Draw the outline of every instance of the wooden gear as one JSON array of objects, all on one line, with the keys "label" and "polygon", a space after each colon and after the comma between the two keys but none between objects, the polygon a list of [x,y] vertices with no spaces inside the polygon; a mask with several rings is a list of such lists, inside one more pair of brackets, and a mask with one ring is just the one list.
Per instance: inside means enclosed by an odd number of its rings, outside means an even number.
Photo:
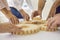
[{"label": "wooden gear", "polygon": [[40,26],[39,26],[32,24],[19,24],[15,26],[22,27],[23,32],[22,30],[22,32],[18,32],[17,30],[17,32],[13,32],[12,34],[19,35],[26,35],[36,33],[40,31]]}]

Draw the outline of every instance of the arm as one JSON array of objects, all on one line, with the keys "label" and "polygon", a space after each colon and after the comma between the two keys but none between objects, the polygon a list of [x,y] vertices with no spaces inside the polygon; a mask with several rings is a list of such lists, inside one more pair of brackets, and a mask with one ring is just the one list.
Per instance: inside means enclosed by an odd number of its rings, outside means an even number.
[{"label": "arm", "polygon": [[44,7],[45,3],[45,0],[39,0],[38,5],[38,10],[42,11]]},{"label": "arm", "polygon": [[18,19],[14,16],[10,10],[10,8],[9,8],[7,3],[6,0],[2,0],[2,2],[5,7],[1,9],[1,10],[11,22],[15,24],[19,23]]},{"label": "arm", "polygon": [[60,0],[56,0],[51,9],[48,17],[49,18],[54,16],[56,12],[56,8],[60,5]]},{"label": "arm", "polygon": [[41,14],[45,4],[45,0],[39,0],[38,5],[38,10],[33,12],[32,14],[32,18],[39,15],[41,16]]},{"label": "arm", "polygon": [[21,27],[18,27],[13,24],[9,23],[0,23],[0,33],[4,33],[9,32],[9,33],[14,32],[18,32],[19,31],[20,32],[21,31]]},{"label": "arm", "polygon": [[29,15],[22,9],[19,10],[19,11],[23,17],[25,21],[26,19],[28,22],[29,18]]},{"label": "arm", "polygon": [[[49,17],[51,17],[53,18],[49,18],[47,21],[48,30],[49,29],[54,29],[55,27],[59,27],[60,25],[60,13],[56,14],[54,13],[56,13],[56,9],[60,4],[60,0],[56,0],[56,1],[52,7],[51,12],[49,13],[51,13]],[[52,16],[53,16],[54,17],[52,17]],[[48,23],[49,23],[49,24],[48,25]]]},{"label": "arm", "polygon": [[[25,0],[13,0],[14,8],[15,8],[20,12],[24,19],[25,20],[29,21],[27,20],[29,20],[29,15],[22,9],[23,1]],[[17,4],[18,4],[18,5],[17,6]]]},{"label": "arm", "polygon": [[19,22],[17,18],[15,18],[17,17],[13,15],[10,10],[8,10],[5,8],[4,8],[0,11],[4,12],[2,13],[5,14],[6,17],[14,24],[18,24]]}]

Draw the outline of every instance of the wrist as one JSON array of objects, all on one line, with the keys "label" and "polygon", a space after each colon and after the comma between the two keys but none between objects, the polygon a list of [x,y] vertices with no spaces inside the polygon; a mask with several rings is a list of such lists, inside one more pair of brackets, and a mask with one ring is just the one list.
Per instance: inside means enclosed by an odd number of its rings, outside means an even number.
[{"label": "wrist", "polygon": [[24,15],[25,17],[26,12],[22,9],[20,9],[19,11],[23,17]]}]

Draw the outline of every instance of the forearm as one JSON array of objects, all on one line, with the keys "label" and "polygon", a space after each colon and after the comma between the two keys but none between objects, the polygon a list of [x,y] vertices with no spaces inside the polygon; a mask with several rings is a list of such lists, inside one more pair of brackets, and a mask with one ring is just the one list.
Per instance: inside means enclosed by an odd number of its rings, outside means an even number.
[{"label": "forearm", "polygon": [[22,9],[19,10],[19,11],[23,17],[25,16],[26,12]]},{"label": "forearm", "polygon": [[5,13],[5,17],[6,15],[7,17],[13,15],[11,11],[6,9],[7,8],[4,8],[1,10],[4,15]]},{"label": "forearm", "polygon": [[38,10],[38,16],[39,14],[41,18],[42,16],[42,11],[40,10]]},{"label": "forearm", "polygon": [[40,17],[42,15],[42,11],[44,7],[45,4],[45,0],[39,0],[38,5],[38,10]]},{"label": "forearm", "polygon": [[53,17],[56,13],[56,9],[60,4],[60,0],[56,0],[51,9],[49,14],[48,18]]},{"label": "forearm", "polygon": [[45,0],[39,0],[38,5],[38,10],[41,10],[42,12],[42,8],[43,9],[45,4]]}]

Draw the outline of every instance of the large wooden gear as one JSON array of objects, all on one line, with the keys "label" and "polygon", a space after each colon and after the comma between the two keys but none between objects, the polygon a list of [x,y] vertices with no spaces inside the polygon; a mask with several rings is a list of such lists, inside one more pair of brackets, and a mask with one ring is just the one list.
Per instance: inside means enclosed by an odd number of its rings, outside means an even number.
[{"label": "large wooden gear", "polygon": [[[44,22],[44,23],[40,23],[43,22],[40,20],[42,22],[39,23],[40,22],[36,21],[38,23],[35,23],[35,20],[34,22],[30,21],[29,20],[29,24],[28,21],[26,21],[23,23],[15,25],[22,28],[21,30],[23,31],[20,32],[16,31],[18,32],[14,32],[11,34],[20,35],[27,35],[36,33],[40,31],[49,31],[50,32],[58,30],[57,29],[57,27],[54,28],[56,29],[51,29],[47,30],[47,25],[45,23],[47,21],[43,20]],[[25,24],[25,22],[26,22],[26,23]]]},{"label": "large wooden gear", "polygon": [[40,31],[40,26],[38,26],[34,24],[19,24],[15,26],[22,27],[21,31],[22,29],[23,31],[19,33],[17,30],[17,32],[13,32],[12,34],[19,35],[24,35],[36,33]]}]

